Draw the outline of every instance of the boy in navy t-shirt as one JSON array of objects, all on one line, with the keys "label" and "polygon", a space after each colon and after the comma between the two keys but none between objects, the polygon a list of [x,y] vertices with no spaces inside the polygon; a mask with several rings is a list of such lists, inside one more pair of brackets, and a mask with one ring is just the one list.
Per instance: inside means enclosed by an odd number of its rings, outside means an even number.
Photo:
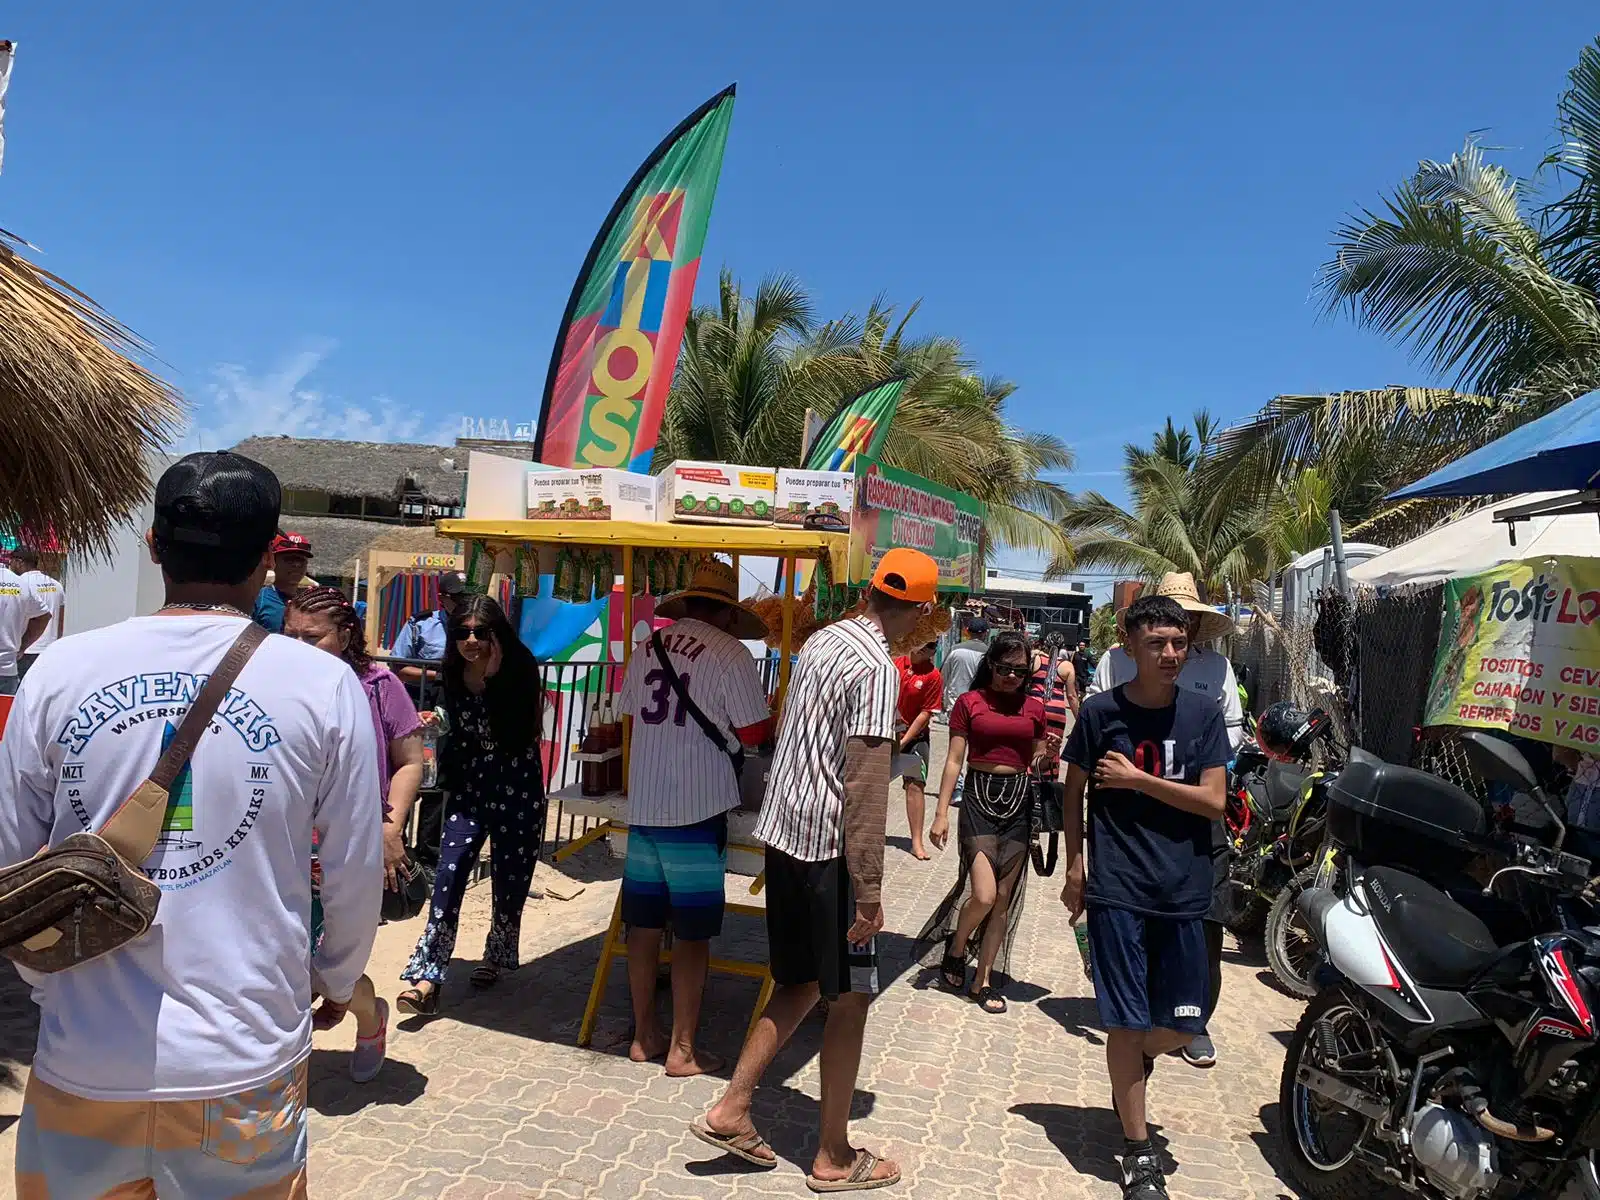
[{"label": "boy in navy t-shirt", "polygon": [[[1188,653],[1187,614],[1172,598],[1154,595],[1136,600],[1126,612],[1126,648],[1138,666],[1135,680],[1087,699],[1061,756],[1069,763],[1064,824],[1067,868],[1062,898],[1075,920],[1087,907],[1092,969],[1099,1016],[1107,1031],[1107,1056],[1113,1099],[1127,1139],[1122,1166],[1124,1196],[1131,1200],[1158,1200],[1167,1196],[1159,1159],[1150,1145],[1144,1087],[1155,1058],[1184,1045],[1203,1030],[1210,972],[1202,921],[1208,911],[1212,882],[1212,823],[1224,814],[1226,765],[1231,756],[1222,712],[1214,701],[1175,686]],[[1089,870],[1084,867],[1083,803],[1087,787]]]}]

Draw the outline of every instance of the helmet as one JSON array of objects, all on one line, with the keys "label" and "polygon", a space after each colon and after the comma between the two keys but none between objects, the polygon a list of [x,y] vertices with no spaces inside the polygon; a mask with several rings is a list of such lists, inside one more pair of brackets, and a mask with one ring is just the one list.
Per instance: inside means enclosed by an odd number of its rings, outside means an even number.
[{"label": "helmet", "polygon": [[1319,709],[1308,711],[1288,701],[1280,701],[1268,708],[1257,723],[1257,739],[1262,748],[1271,756],[1283,761],[1298,761],[1308,754],[1312,744],[1328,727],[1329,721],[1326,713]]}]

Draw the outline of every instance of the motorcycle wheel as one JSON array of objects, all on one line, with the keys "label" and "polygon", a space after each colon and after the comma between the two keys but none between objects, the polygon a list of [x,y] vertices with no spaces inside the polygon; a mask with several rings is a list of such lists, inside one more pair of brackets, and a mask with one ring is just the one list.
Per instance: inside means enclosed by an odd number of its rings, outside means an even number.
[{"label": "motorcycle wheel", "polygon": [[1267,920],[1264,940],[1269,967],[1275,983],[1287,994],[1307,1001],[1318,993],[1313,977],[1321,959],[1321,949],[1296,904],[1299,894],[1315,881],[1316,867],[1303,870],[1284,886],[1273,902]]},{"label": "motorcycle wheel", "polygon": [[1355,1154],[1370,1132],[1371,1121],[1300,1085],[1297,1078],[1301,1065],[1319,1066],[1314,1029],[1319,1020],[1327,1019],[1333,1028],[1341,1057],[1375,1050],[1377,1041],[1366,1018],[1353,1007],[1340,987],[1330,987],[1319,994],[1306,1008],[1288,1044],[1280,1087],[1278,1140],[1289,1175],[1302,1194],[1315,1200],[1369,1200],[1390,1194],[1385,1183],[1372,1175]]},{"label": "motorcycle wheel", "polygon": [[1239,882],[1231,881],[1220,898],[1219,909],[1222,924],[1238,937],[1256,937],[1261,935],[1265,927],[1271,905],[1254,890]]}]

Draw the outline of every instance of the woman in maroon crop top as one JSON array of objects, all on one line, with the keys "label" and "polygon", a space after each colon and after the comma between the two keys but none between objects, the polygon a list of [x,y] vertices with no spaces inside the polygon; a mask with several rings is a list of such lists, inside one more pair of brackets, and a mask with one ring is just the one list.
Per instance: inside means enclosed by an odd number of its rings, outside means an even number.
[{"label": "woman in maroon crop top", "polygon": [[993,978],[1005,973],[1010,942],[1020,916],[1031,840],[1033,790],[1028,771],[1052,753],[1043,704],[1025,693],[1033,662],[1025,636],[1009,631],[996,636],[973,678],[973,689],[960,697],[951,711],[947,757],[929,840],[942,851],[949,838],[949,815],[954,789],[965,760],[967,779],[959,822],[960,869],[956,883],[917,938],[918,957],[937,960],[944,985],[956,991],[964,989],[966,961],[976,960],[971,996],[989,1013],[1004,1013],[1007,1004]]}]

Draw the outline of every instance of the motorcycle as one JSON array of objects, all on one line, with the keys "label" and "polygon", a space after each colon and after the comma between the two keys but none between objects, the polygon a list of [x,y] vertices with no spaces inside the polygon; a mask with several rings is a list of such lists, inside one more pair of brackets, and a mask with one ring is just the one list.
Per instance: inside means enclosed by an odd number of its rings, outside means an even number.
[{"label": "motorcycle", "polygon": [[1331,721],[1321,709],[1306,712],[1283,702],[1264,713],[1254,741],[1240,746],[1230,777],[1229,799],[1224,821],[1229,844],[1228,885],[1223,894],[1223,923],[1239,937],[1257,936],[1270,929],[1270,918],[1281,892],[1312,859],[1320,842],[1323,811],[1322,794],[1316,785],[1322,774],[1309,768],[1314,746],[1330,731]]},{"label": "motorcycle", "polygon": [[[1395,1185],[1431,1200],[1600,1200],[1600,939],[1589,859],[1563,851],[1565,827],[1522,756],[1506,743],[1471,730],[1461,737],[1474,766],[1486,779],[1507,783],[1536,800],[1550,820],[1544,830],[1495,831],[1487,808],[1464,790],[1424,772],[1383,762],[1357,749],[1329,791],[1329,854],[1298,903],[1326,954],[1330,981],[1308,1006],[1289,1043],[1281,1083],[1279,1136],[1288,1173],[1305,1194],[1323,1200],[1377,1197]],[[1510,844],[1510,859],[1481,889],[1454,897],[1421,877],[1417,863],[1445,872]]]}]

